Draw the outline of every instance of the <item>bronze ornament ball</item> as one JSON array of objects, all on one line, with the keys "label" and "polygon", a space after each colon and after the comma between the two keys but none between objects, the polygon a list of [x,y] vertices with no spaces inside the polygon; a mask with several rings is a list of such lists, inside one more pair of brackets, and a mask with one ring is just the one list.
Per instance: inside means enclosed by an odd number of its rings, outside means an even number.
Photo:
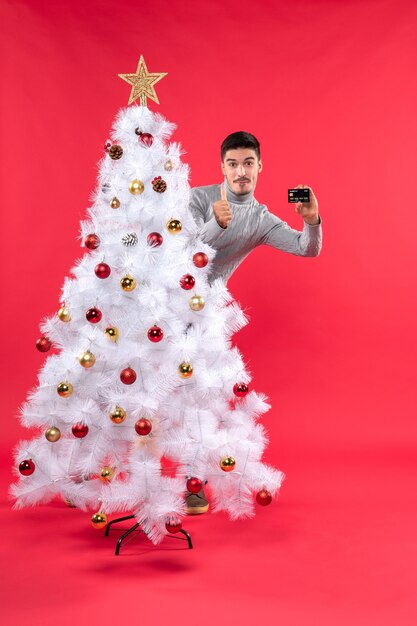
[{"label": "bronze ornament ball", "polygon": [[79,362],[81,366],[87,369],[92,367],[95,364],[96,360],[95,355],[88,350],[87,351],[81,354],[79,358]]},{"label": "bronze ornament ball", "polygon": [[117,328],[112,326],[110,326],[106,328],[104,332],[109,340],[113,342],[117,341],[119,337],[119,332]]},{"label": "bronze ornament ball", "polygon": [[193,295],[189,300],[189,304],[190,308],[194,311],[200,311],[204,308],[205,304],[205,302],[204,298],[198,295]]},{"label": "bronze ornament ball", "polygon": [[236,462],[234,458],[230,456],[226,456],[222,458],[220,462],[220,466],[223,471],[228,472],[233,471],[235,468]]},{"label": "bronze ornament ball", "polygon": [[125,275],[120,281],[120,284],[122,289],[127,292],[131,292],[132,291],[136,288],[137,284],[136,279],[129,275]]},{"label": "bronze ornament ball", "polygon": [[107,517],[104,513],[100,512],[96,512],[92,517],[91,520],[92,526],[96,529],[100,529],[106,526],[107,524]]},{"label": "bronze ornament ball", "polygon": [[57,387],[57,391],[58,395],[65,398],[70,396],[73,392],[73,387],[71,383],[65,382],[60,382]]},{"label": "bronze ornament ball", "polygon": [[122,423],[125,420],[126,416],[126,411],[122,408],[119,406],[117,406],[110,412],[109,417],[110,419],[113,423],[118,424]]},{"label": "bronze ornament ball", "polygon": [[167,223],[166,227],[171,234],[175,234],[179,233],[182,229],[182,225],[181,221],[177,219],[171,218]]},{"label": "bronze ornament ball", "polygon": [[144,186],[143,182],[137,179],[133,179],[129,184],[129,190],[132,195],[138,195],[142,194],[144,190]]},{"label": "bronze ornament ball", "polygon": [[60,320],[66,323],[70,321],[71,319],[70,313],[67,307],[63,304],[58,311],[58,316]]},{"label": "bronze ornament ball", "polygon": [[164,169],[167,171],[172,171],[173,167],[174,169],[174,164],[172,160],[170,159],[169,159],[165,162]]},{"label": "bronze ornament ball", "polygon": [[59,440],[61,436],[61,432],[58,427],[53,426],[51,427],[50,427],[45,431],[45,435],[46,439],[50,442],[55,442]]},{"label": "bronze ornament ball", "polygon": [[114,209],[116,209],[120,207],[120,202],[118,198],[114,196],[110,202],[110,207]]},{"label": "bronze ornament ball", "polygon": [[101,469],[99,477],[102,483],[109,483],[114,477],[115,473],[115,469],[109,466],[105,466]]},{"label": "bronze ornament ball", "polygon": [[193,366],[189,363],[183,362],[179,365],[178,369],[179,373],[182,378],[186,379],[191,377],[193,373]]}]

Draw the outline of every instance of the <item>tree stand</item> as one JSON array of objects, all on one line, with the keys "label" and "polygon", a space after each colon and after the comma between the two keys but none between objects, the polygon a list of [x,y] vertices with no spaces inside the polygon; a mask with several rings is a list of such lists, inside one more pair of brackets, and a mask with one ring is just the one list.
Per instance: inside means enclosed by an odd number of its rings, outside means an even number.
[{"label": "tree stand", "polygon": [[[138,522],[129,529],[122,534],[119,538],[117,542],[115,551],[115,555],[119,555],[120,549],[123,543],[126,543],[131,540],[133,536],[128,539],[129,535],[138,529],[143,532],[146,532],[141,528],[141,522]],[[191,538],[188,532],[182,529],[178,532],[181,533],[186,537],[179,537],[173,534],[167,535],[168,537],[181,540],[183,541],[187,541],[189,550],[193,548]],[[119,518],[118,518],[109,522],[106,526],[105,533],[105,537],[109,536],[110,527],[114,524],[131,519],[135,518],[135,515],[131,515]],[[125,538],[128,540],[124,542]]]}]

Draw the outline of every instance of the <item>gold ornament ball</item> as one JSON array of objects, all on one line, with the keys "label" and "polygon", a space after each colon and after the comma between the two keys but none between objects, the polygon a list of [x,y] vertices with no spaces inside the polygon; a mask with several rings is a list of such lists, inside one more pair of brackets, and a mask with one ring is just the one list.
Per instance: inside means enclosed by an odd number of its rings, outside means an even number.
[{"label": "gold ornament ball", "polygon": [[131,276],[130,275],[126,275],[120,280],[121,288],[125,291],[130,292],[132,291],[136,288],[137,284],[136,280]]},{"label": "gold ornament ball", "polygon": [[203,297],[197,295],[193,295],[189,300],[189,304],[190,308],[194,311],[199,311],[203,309],[205,305],[205,301]]},{"label": "gold ornament ball", "polygon": [[144,186],[143,182],[137,179],[133,179],[129,184],[129,190],[132,195],[138,195],[142,194],[144,190]]},{"label": "gold ornament ball", "polygon": [[103,483],[107,483],[111,481],[113,478],[115,474],[115,469],[109,466],[106,466],[101,469],[100,474],[100,479]]},{"label": "gold ornament ball", "polygon": [[111,421],[116,424],[122,423],[125,419],[126,417],[126,413],[124,409],[119,406],[116,406],[109,416]]},{"label": "gold ornament ball", "polygon": [[91,367],[95,364],[96,360],[95,356],[88,350],[80,355],[79,360],[79,364],[80,362],[81,366],[87,369]]},{"label": "gold ornament ball", "polygon": [[171,218],[167,223],[167,228],[170,233],[175,234],[179,233],[182,229],[182,223],[177,219]]},{"label": "gold ornament ball", "polygon": [[116,209],[120,207],[120,202],[118,198],[114,196],[110,203],[111,208]]},{"label": "gold ornament ball", "polygon": [[115,342],[117,341],[119,336],[119,332],[117,328],[115,327],[107,327],[104,332],[110,341]]},{"label": "gold ornament ball", "polygon": [[178,369],[179,373],[182,378],[186,379],[191,377],[193,373],[193,366],[189,363],[184,362],[180,364]]},{"label": "gold ornament ball", "polygon": [[46,439],[50,442],[55,442],[59,440],[61,436],[61,434],[60,430],[56,427],[52,426],[45,431],[45,435]]},{"label": "gold ornament ball", "polygon": [[73,387],[70,383],[64,382],[62,382],[58,384],[57,389],[57,393],[62,397],[69,397],[73,392]]},{"label": "gold ornament ball", "polygon": [[174,169],[174,164],[172,160],[170,159],[168,159],[165,164],[164,167],[165,170],[168,171],[172,171],[173,167]]},{"label": "gold ornament ball", "polygon": [[220,464],[221,469],[226,472],[229,472],[235,469],[236,462],[234,458],[230,456],[226,456],[221,459]]},{"label": "gold ornament ball", "polygon": [[58,311],[58,316],[61,321],[65,322],[69,322],[71,319],[70,313],[68,309],[65,305],[62,305]]},{"label": "gold ornament ball", "polygon": [[92,516],[91,521],[93,527],[97,529],[101,529],[107,525],[107,517],[104,513],[100,512],[97,512]]}]

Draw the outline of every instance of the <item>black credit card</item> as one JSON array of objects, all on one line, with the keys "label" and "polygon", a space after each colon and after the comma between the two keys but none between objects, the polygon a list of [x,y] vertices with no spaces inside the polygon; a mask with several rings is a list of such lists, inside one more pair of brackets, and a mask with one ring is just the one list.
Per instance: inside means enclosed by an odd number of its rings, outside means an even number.
[{"label": "black credit card", "polygon": [[310,202],[310,190],[308,189],[288,189],[288,202],[292,203],[301,202]]}]

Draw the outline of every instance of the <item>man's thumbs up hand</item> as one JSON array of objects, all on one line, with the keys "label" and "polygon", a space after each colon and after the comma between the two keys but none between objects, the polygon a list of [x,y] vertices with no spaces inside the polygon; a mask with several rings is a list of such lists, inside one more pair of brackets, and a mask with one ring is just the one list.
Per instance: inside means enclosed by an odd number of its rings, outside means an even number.
[{"label": "man's thumbs up hand", "polygon": [[229,204],[227,200],[226,193],[226,189],[223,183],[220,188],[221,194],[221,200],[214,203],[213,207],[213,211],[216,219],[219,225],[223,228],[227,228],[229,224],[232,219],[232,215]]}]

